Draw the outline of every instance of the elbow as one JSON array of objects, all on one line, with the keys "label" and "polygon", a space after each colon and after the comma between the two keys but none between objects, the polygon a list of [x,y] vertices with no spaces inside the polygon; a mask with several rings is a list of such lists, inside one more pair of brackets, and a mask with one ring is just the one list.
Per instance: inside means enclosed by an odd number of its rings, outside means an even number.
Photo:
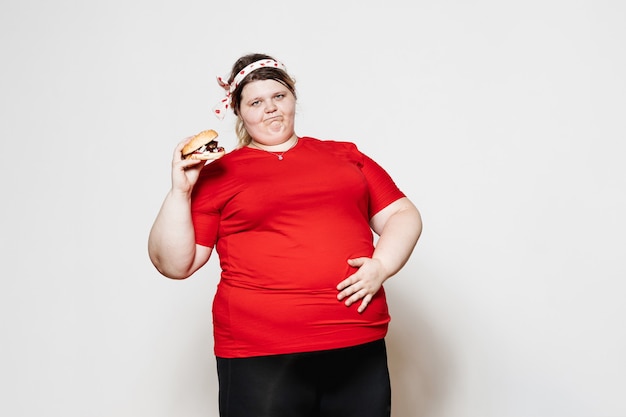
[{"label": "elbow", "polygon": [[417,237],[418,240],[421,235],[423,230],[423,222],[421,214],[417,208],[414,208],[415,212],[414,216],[415,220],[415,229]]},{"label": "elbow", "polygon": [[183,280],[190,277],[194,273],[187,270],[183,270],[169,267],[160,260],[158,256],[153,256],[151,253],[150,258],[153,265],[160,274],[165,277],[174,280]]},{"label": "elbow", "polygon": [[397,213],[397,219],[401,224],[408,242],[410,242],[411,249],[415,247],[421,236],[423,228],[423,224],[421,215],[419,211],[412,203],[409,207]]},{"label": "elbow", "polygon": [[421,213],[413,203],[407,202],[408,204],[396,213],[403,223],[408,231],[411,231],[417,241],[421,235],[423,227],[423,223]]},{"label": "elbow", "polygon": [[163,268],[161,268],[157,267],[157,271],[158,270],[160,274],[169,279],[174,280],[183,280],[188,278],[193,274],[189,273],[181,273],[177,271],[170,271]]}]

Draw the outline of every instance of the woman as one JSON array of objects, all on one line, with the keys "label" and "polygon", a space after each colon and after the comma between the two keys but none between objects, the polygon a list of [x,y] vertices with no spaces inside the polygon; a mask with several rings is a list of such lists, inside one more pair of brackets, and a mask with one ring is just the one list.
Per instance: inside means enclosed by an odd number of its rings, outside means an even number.
[{"label": "woman", "polygon": [[[231,107],[237,117],[238,148],[211,163],[181,159],[181,149],[189,139],[180,142],[173,153],[172,186],[150,231],[149,256],[162,275],[175,279],[186,279],[206,263],[215,247],[220,257],[221,277],[213,304],[215,348],[220,388],[219,403],[221,417],[342,416],[377,417],[390,416],[390,387],[384,338],[390,320],[382,284],[404,266],[415,246],[422,229],[420,213],[381,167],[357,149],[355,144],[297,136],[294,125],[296,102],[295,83],[282,64],[265,54],[249,54],[235,62],[228,82],[219,80],[227,95],[214,112],[221,117]],[[372,230],[379,236],[374,248]]]}]

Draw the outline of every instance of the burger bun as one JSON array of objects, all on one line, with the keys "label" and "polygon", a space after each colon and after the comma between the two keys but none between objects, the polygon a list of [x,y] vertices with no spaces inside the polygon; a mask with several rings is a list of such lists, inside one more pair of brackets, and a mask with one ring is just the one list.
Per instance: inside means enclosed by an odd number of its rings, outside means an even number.
[{"label": "burger bun", "polygon": [[213,160],[221,158],[225,153],[224,148],[217,146],[217,140],[218,134],[215,130],[209,129],[200,132],[192,137],[187,144],[183,147],[181,152],[183,159],[204,160]]}]

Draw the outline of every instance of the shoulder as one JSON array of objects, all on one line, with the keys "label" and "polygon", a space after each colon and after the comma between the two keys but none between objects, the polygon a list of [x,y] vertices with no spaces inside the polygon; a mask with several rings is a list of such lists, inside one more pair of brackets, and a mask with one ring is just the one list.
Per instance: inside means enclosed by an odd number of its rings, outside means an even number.
[{"label": "shoulder", "polygon": [[307,153],[316,157],[325,159],[330,158],[331,160],[345,162],[361,167],[364,163],[365,156],[361,153],[355,143],[348,141],[329,140],[327,139],[323,140],[309,137],[302,137],[301,140],[303,143],[303,148],[308,148]]},{"label": "shoulder", "polygon": [[326,139],[324,140],[305,136],[300,138],[300,141],[306,146],[331,152],[353,152],[360,153],[355,143],[347,141],[343,141],[331,140]]}]

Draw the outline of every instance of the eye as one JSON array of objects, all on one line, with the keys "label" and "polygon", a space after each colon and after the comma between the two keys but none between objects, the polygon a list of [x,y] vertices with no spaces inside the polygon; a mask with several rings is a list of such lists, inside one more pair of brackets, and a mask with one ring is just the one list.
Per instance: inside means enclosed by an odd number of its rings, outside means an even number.
[{"label": "eye", "polygon": [[280,94],[276,94],[275,98],[281,100],[279,99],[283,99],[285,96],[285,94],[283,93],[278,93]]},{"label": "eye", "polygon": [[258,106],[260,104],[260,100],[256,100],[252,102],[251,101],[250,106]]}]

